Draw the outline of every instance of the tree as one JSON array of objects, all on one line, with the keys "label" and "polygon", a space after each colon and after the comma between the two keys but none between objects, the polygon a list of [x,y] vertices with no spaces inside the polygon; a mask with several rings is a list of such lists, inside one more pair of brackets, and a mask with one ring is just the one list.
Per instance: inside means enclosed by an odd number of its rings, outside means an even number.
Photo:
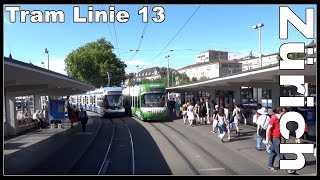
[{"label": "tree", "polygon": [[135,84],[134,79],[129,79],[128,84],[128,86],[134,86],[134,82]]},{"label": "tree", "polygon": [[[307,57],[308,56],[304,53],[289,53],[288,55],[288,59],[293,59],[291,60],[296,59],[303,59]],[[278,61],[282,60],[281,56],[280,55],[279,53],[277,56]]]},{"label": "tree", "polygon": [[[188,84],[190,82],[190,78],[184,73],[178,73],[176,70],[176,72],[172,74],[173,78],[172,86],[173,85],[179,85]],[[177,82],[179,83],[176,83]]]},{"label": "tree", "polygon": [[201,76],[203,77],[200,77],[199,81],[204,81],[209,79],[209,78],[205,76]]},{"label": "tree", "polygon": [[198,81],[196,77],[192,77],[191,82],[197,82]]},{"label": "tree", "polygon": [[68,54],[65,60],[66,71],[68,75],[77,79],[90,83],[96,87],[106,86],[108,82],[107,73],[108,72],[110,76],[110,85],[114,85],[119,86],[124,79],[125,81],[125,72],[126,64],[118,58],[116,56],[112,51],[114,48],[110,42],[105,40],[105,38],[100,38],[95,42],[91,42],[84,45],[75,50]]}]

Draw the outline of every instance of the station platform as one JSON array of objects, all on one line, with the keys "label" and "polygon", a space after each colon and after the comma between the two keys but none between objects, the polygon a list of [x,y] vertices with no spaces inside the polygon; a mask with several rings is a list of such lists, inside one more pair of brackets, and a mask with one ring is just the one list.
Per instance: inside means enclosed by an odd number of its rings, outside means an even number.
[{"label": "station platform", "polygon": [[[90,135],[87,137],[82,139],[72,138],[82,132],[81,123],[79,122],[74,123],[74,127],[72,129],[69,121],[62,121],[62,128],[48,128],[38,129],[23,135],[8,139],[4,140],[4,174],[7,175],[38,174],[35,170],[45,162],[42,161],[52,158],[59,160],[60,158],[60,162],[67,162],[65,161],[61,161],[64,157],[59,152],[66,144],[75,143],[79,143],[85,148],[84,142],[86,144],[91,143],[94,136],[97,132],[97,128],[101,127],[101,119],[97,117],[96,113],[87,112],[89,117],[87,127],[87,131],[82,134]],[[71,166],[78,157],[73,157],[71,162],[65,164],[65,166]],[[81,157],[81,153],[85,151],[78,150],[78,152],[74,154]],[[63,165],[59,166],[63,168]]]},{"label": "station platform", "polygon": [[[89,119],[87,127],[87,132],[82,133],[80,123],[77,123],[74,128],[70,128],[70,123],[64,122],[63,129],[43,129],[39,130],[4,141],[4,175],[25,175],[42,174],[46,175],[50,174],[63,175],[67,174],[74,165],[82,156],[98,134],[101,127],[101,119],[96,113],[88,112]],[[217,152],[222,149],[227,148],[231,154],[225,156],[227,161],[233,161],[227,157],[240,156],[247,161],[266,170],[267,175],[287,175],[283,170],[275,171],[267,170],[267,163],[269,155],[266,151],[256,151],[256,128],[251,126],[245,125],[240,125],[240,135],[236,137],[234,132],[231,133],[231,140],[227,142],[221,143],[216,133],[212,133],[212,124],[206,125],[198,125],[191,127],[184,125],[182,119],[173,120],[173,122],[187,130],[190,134],[194,134],[199,141],[204,141],[211,140],[215,147],[214,151]],[[315,175],[316,169],[316,157],[312,154],[305,154],[306,160],[306,166],[296,172],[296,175]],[[285,156],[289,159],[295,159],[295,155],[290,154]],[[301,140],[301,143],[314,143],[310,141]],[[276,159],[274,166],[278,168],[277,159]],[[287,142],[293,144],[293,138]],[[237,164],[242,162],[233,162]],[[241,166],[244,169],[249,168]]]},{"label": "station platform", "polygon": [[[214,144],[218,144],[219,146],[223,146],[230,150],[236,154],[242,156],[249,161],[263,168],[267,169],[267,165],[269,154],[265,151],[265,147],[266,146],[262,145],[262,151],[258,151],[256,148],[256,127],[248,125],[239,125],[240,136],[236,136],[234,131],[231,132],[231,139],[227,142],[227,134],[224,138],[224,143],[222,143],[218,137],[218,133],[212,133],[212,124],[200,125],[196,125],[192,127],[183,124],[183,119],[177,119],[172,122],[191,129],[189,130],[194,132],[193,133],[200,137],[207,137],[213,141],[214,141]],[[296,171],[295,175],[306,175],[306,176],[310,175],[312,176],[316,175],[317,170],[316,163],[316,157],[312,154],[304,154],[306,159],[306,163],[305,167],[301,169]],[[272,172],[270,169],[270,173],[276,175],[288,175],[282,170]],[[284,156],[288,159],[296,159],[296,156],[293,154],[287,154]],[[315,144],[317,143],[307,140],[301,139],[301,143]],[[295,139],[291,138],[285,143],[289,144],[293,144]],[[277,157],[274,163],[274,167],[279,167],[278,160]]]}]

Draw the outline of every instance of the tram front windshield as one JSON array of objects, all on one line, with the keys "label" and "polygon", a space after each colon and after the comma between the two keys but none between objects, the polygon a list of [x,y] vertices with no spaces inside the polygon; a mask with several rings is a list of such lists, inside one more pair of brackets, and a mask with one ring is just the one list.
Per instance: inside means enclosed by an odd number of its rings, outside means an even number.
[{"label": "tram front windshield", "polygon": [[142,103],[142,107],[164,107],[165,105],[165,98],[166,94],[164,93],[146,93],[148,94],[143,94],[141,97]]},{"label": "tram front windshield", "polygon": [[106,105],[109,107],[113,107],[122,108],[123,104],[122,105],[123,100],[123,96],[121,95],[106,95],[105,101],[106,99]]}]

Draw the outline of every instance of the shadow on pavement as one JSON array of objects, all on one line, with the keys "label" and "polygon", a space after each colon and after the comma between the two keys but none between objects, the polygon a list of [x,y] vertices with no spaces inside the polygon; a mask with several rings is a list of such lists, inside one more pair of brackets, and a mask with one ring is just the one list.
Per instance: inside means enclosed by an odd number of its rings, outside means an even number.
[{"label": "shadow on pavement", "polygon": [[[169,167],[158,146],[151,135],[145,127],[135,120],[130,117],[126,118],[125,117],[126,123],[127,122],[133,137],[135,153],[136,165],[136,174],[139,175],[171,175],[172,173]],[[152,121],[149,123],[157,122],[164,122],[162,121]],[[147,123],[149,122],[141,122],[143,123]]]},{"label": "shadow on pavement", "polygon": [[4,150],[8,150],[21,149],[21,146],[25,145],[27,143],[6,143],[4,146]]},{"label": "shadow on pavement", "polygon": [[231,136],[231,139],[228,141],[225,142],[231,142],[240,141],[244,140],[253,139],[252,137],[239,137],[241,136],[235,137]]}]

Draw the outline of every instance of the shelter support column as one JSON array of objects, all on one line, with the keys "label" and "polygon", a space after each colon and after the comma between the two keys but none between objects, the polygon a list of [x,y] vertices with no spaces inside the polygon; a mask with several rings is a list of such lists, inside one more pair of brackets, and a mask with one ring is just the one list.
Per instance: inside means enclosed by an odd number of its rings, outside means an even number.
[{"label": "shelter support column", "polygon": [[185,92],[181,92],[180,95],[181,99],[181,103],[185,103]]},{"label": "shelter support column", "polygon": [[5,104],[4,102],[5,108],[5,117],[4,122],[5,136],[8,135],[16,135],[17,131],[16,111],[15,102],[15,96],[10,95],[6,94],[5,95]]},{"label": "shelter support column", "polygon": [[280,106],[280,86],[278,82],[277,83],[273,83],[271,87],[272,91],[271,89],[272,103],[272,109],[276,108],[276,107]]},{"label": "shelter support column", "polygon": [[211,101],[214,100],[214,102],[216,98],[215,95],[215,89],[211,89],[210,94]]},{"label": "shelter support column", "polygon": [[234,94],[234,102],[233,103],[234,105],[238,103],[241,103],[241,87],[239,87],[234,89],[233,88]]},{"label": "shelter support column", "polygon": [[41,96],[39,95],[33,95],[34,99],[34,112],[36,112],[36,110],[41,110],[42,109],[41,104]]},{"label": "shelter support column", "polygon": [[193,91],[193,95],[194,99],[195,102],[193,103],[197,103],[199,101],[198,92],[199,91]]}]

